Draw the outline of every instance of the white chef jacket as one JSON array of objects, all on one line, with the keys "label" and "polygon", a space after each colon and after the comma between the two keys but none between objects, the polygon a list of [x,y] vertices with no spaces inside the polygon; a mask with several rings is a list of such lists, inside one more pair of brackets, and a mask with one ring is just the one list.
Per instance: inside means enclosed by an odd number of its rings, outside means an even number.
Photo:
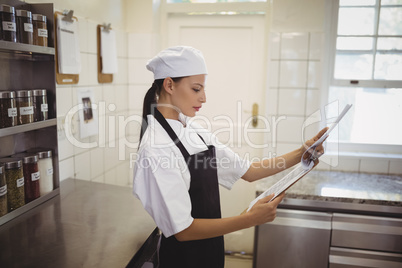
[{"label": "white chef jacket", "polygon": [[[191,213],[191,203],[188,191],[190,186],[190,173],[186,163],[179,149],[156,119],[152,115],[148,115],[148,126],[143,136],[138,153],[134,169],[133,188],[134,195],[139,198],[147,212],[151,215],[162,233],[167,237],[182,231],[190,226],[193,220]],[[217,137],[195,122],[190,122],[182,115],[180,116],[185,120],[186,128],[179,120],[166,119],[190,155],[195,154],[208,149],[206,145],[214,145],[216,149],[217,171],[219,184],[230,190],[235,182],[246,173],[251,164],[248,160],[243,160],[228,147],[218,142]],[[204,139],[205,143],[200,139],[197,133]]]}]

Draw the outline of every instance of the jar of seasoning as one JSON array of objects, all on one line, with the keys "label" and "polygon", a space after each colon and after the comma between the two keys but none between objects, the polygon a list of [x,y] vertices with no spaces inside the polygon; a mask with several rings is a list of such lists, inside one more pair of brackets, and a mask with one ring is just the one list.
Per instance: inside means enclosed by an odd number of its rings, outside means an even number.
[{"label": "jar of seasoning", "polygon": [[4,39],[2,37],[2,7],[0,4],[0,40]]},{"label": "jar of seasoning", "polygon": [[29,153],[35,153],[37,154],[39,159],[38,162],[38,166],[40,174],[40,195],[42,196],[49,193],[53,191],[54,184],[53,181],[53,165],[52,150],[43,148],[36,148],[38,149],[28,150]]},{"label": "jar of seasoning", "polygon": [[0,4],[0,40],[4,39],[2,37],[2,7]]},{"label": "jar of seasoning", "polygon": [[24,205],[25,204],[24,183],[24,177],[23,173],[22,160],[15,158],[2,158],[0,161],[2,163],[4,163],[7,188],[7,195],[8,213]]},{"label": "jar of seasoning", "polygon": [[2,39],[6,41],[15,42],[17,42],[17,32],[16,24],[15,11],[14,7],[7,5],[3,4],[0,6],[0,10],[2,19]]},{"label": "jar of seasoning", "polygon": [[33,33],[34,41],[34,45],[42,46],[47,47],[48,45],[48,34],[46,20],[46,16],[39,14],[33,14],[32,16],[33,20],[33,24],[34,28]]},{"label": "jar of seasoning", "polygon": [[33,97],[32,91],[28,90],[21,90],[16,92],[17,114],[18,112],[18,125],[26,124],[28,123],[32,123],[33,121],[34,116]]},{"label": "jar of seasoning", "polygon": [[33,32],[32,15],[31,11],[23,10],[16,10],[17,31],[17,41],[21,43],[29,44],[33,44]]},{"label": "jar of seasoning", "polygon": [[45,89],[36,89],[38,90],[33,90],[34,116],[34,121],[43,121],[48,119],[48,110],[47,93]]},{"label": "jar of seasoning", "polygon": [[0,165],[0,217],[6,214],[7,214],[8,210],[7,205],[7,185],[5,176],[5,172],[4,165]]},{"label": "jar of seasoning", "polygon": [[15,97],[15,92],[11,91],[0,91],[0,128],[12,127],[17,125],[17,109]]},{"label": "jar of seasoning", "polygon": [[20,154],[13,155],[14,158],[20,158],[23,163],[23,170],[25,189],[25,203],[28,203],[40,197],[40,173],[38,167],[38,156],[35,154],[22,153]]}]

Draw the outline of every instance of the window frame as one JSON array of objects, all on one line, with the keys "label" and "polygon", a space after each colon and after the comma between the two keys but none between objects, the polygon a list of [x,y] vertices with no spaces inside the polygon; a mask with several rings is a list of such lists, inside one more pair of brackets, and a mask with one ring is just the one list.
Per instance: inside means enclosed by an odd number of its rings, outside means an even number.
[{"label": "window frame", "polygon": [[[329,90],[331,86],[338,87],[363,88],[402,88],[402,81],[396,80],[358,80],[358,84],[352,84],[350,79],[334,79],[336,50],[337,32],[338,26],[339,0],[335,1],[327,0],[325,13],[328,19],[325,25],[325,30],[327,37],[324,43],[324,57],[327,62],[327,71],[323,80],[323,86],[321,98],[321,108],[328,104],[328,100]],[[333,142],[328,141],[327,151],[330,153],[342,154],[365,155],[369,154],[373,156],[388,158],[402,158],[402,145],[375,144],[371,143]],[[378,7],[381,0],[376,0],[376,29],[375,37],[378,37],[378,28],[379,12]],[[374,56],[376,52],[376,47],[373,46]],[[324,122],[321,127],[327,126],[327,122]],[[358,37],[366,37],[362,35]],[[372,68],[375,68],[374,63]]]}]

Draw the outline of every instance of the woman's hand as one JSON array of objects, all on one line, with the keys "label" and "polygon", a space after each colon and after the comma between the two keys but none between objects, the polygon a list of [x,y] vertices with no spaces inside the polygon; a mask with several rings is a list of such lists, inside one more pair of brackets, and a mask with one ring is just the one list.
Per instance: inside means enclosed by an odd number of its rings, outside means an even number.
[{"label": "woman's hand", "polygon": [[276,211],[277,207],[284,197],[285,193],[283,191],[283,193],[276,197],[273,201],[269,202],[275,194],[272,194],[266,197],[262,198],[258,201],[253,206],[248,213],[252,220],[253,224],[252,223],[253,226],[263,224],[267,222],[271,222],[275,219],[276,215]]},{"label": "woman's hand", "polygon": [[[324,133],[328,130],[328,127],[325,127],[315,136],[311,139],[307,140],[302,146],[301,149],[303,155],[305,151],[318,140],[319,140]],[[320,144],[318,145],[314,153],[314,158],[317,158],[323,154],[324,154],[324,150],[323,143]],[[310,157],[313,153],[314,152],[309,152],[303,157],[306,158]],[[316,166],[318,163],[318,159],[317,159],[314,162]],[[324,140],[323,142],[326,140],[324,138]]]}]

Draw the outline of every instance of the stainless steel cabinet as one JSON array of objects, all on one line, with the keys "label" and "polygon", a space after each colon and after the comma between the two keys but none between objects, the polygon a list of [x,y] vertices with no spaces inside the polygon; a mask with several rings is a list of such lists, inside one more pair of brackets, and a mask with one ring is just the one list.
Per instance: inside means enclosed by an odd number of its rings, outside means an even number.
[{"label": "stainless steel cabinet", "polygon": [[331,213],[296,210],[278,209],[276,218],[273,222],[261,225],[256,228],[254,263],[254,267],[259,268],[273,267],[290,268],[298,267],[299,268],[320,268],[328,266],[331,231]]},{"label": "stainless steel cabinet", "polygon": [[398,268],[402,267],[402,255],[393,253],[383,252],[377,251],[361,250],[342,248],[331,247],[330,253],[329,264],[329,268],[353,268],[362,267],[369,268],[367,267],[384,268]]},{"label": "stainless steel cabinet", "polygon": [[402,267],[402,219],[383,217],[368,216],[345,214],[334,213],[333,217],[330,258],[330,268],[349,267]]}]

